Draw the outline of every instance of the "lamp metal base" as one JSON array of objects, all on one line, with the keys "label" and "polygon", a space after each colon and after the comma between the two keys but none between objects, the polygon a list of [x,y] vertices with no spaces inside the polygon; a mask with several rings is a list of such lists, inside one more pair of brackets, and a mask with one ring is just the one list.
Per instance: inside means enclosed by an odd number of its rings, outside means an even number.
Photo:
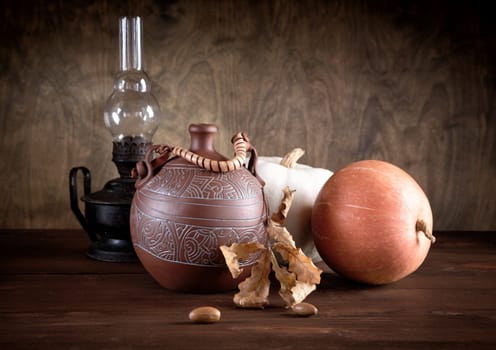
[{"label": "lamp metal base", "polygon": [[129,240],[113,239],[104,239],[92,243],[89,248],[87,252],[87,256],[94,259],[101,261],[110,262],[134,262],[138,260],[132,244]]}]

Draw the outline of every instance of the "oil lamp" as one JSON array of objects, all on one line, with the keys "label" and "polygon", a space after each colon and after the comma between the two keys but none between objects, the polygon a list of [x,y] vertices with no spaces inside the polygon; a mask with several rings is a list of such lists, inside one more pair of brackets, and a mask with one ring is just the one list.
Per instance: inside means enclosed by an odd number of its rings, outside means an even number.
[{"label": "oil lamp", "polygon": [[[86,255],[97,260],[119,262],[136,260],[136,256],[131,241],[129,223],[129,215],[131,203],[135,190],[134,185],[135,181],[131,176],[131,171],[138,161],[143,160],[147,148],[151,145],[153,136],[159,126],[161,115],[159,104],[151,92],[149,79],[142,65],[142,22],[140,17],[122,17],[119,23],[119,37],[120,69],[115,77],[114,89],[104,108],[104,122],[112,137],[113,145],[112,159],[119,173],[119,177],[108,181],[102,190],[91,194],[91,173],[86,167],[74,167],[69,173],[71,208],[82,227],[88,233],[91,243]],[[83,174],[84,194],[81,199],[84,203],[84,214],[80,211],[78,201],[78,172]]]}]

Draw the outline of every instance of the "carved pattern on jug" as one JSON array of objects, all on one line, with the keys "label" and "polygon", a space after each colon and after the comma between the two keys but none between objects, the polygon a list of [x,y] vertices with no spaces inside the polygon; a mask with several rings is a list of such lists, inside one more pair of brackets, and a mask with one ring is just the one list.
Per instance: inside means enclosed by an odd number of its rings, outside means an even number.
[{"label": "carved pattern on jug", "polygon": [[[264,239],[259,234],[265,230],[262,222],[254,226],[233,228],[225,227],[206,227],[155,218],[144,213],[135,207],[131,213],[132,219],[136,224],[133,241],[134,245],[146,251],[157,258],[168,261],[193,265],[212,266],[226,266],[219,248],[220,245],[229,245],[235,242],[258,242],[263,243]],[[239,264],[244,267],[253,264],[259,256],[255,255]]]},{"label": "carved pattern on jug", "polygon": [[201,199],[229,200],[243,198],[252,198],[260,195],[260,186],[251,173],[244,169],[226,173],[212,173],[199,168],[183,167],[172,167],[172,166],[163,169],[147,184],[146,190],[158,194],[163,194],[174,197]]}]

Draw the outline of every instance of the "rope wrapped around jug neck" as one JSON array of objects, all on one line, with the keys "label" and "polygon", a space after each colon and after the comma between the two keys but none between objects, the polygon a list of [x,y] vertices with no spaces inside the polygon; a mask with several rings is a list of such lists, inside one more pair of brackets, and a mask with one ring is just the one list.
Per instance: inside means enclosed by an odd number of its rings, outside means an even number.
[{"label": "rope wrapped around jug neck", "polygon": [[236,170],[242,167],[246,160],[247,151],[253,150],[248,137],[244,132],[238,132],[232,137],[231,141],[234,147],[235,155],[234,157],[228,160],[213,160],[199,155],[184,148],[176,146],[172,148],[171,153],[177,156],[179,156],[191,163],[196,165],[204,169],[215,172],[227,172]]},{"label": "rope wrapped around jug neck", "polygon": [[[137,190],[145,185],[167,162],[171,153],[184,159],[204,169],[214,172],[223,173],[236,170],[241,168],[245,165],[247,151],[251,153],[247,168],[250,173],[257,178],[262,187],[266,184],[258,175],[256,169],[258,154],[257,150],[250,142],[247,136],[244,132],[237,132],[230,141],[234,144],[235,156],[229,160],[213,160],[199,155],[186,149],[179,147],[171,147],[167,145],[154,145],[147,150],[144,160],[137,163],[135,168],[132,171],[132,176],[136,181],[135,186]],[[152,152],[160,155],[156,158],[152,160]]]}]

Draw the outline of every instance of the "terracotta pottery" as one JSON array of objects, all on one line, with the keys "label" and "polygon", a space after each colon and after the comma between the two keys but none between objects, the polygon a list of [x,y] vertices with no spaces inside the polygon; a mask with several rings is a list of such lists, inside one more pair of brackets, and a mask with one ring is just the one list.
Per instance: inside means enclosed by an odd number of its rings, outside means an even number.
[{"label": "terracotta pottery", "polygon": [[[236,155],[243,155],[243,150],[251,151],[252,155],[248,168],[244,168],[242,156],[229,160],[215,151],[213,143],[217,128],[210,124],[194,124],[189,127],[192,142],[189,150],[158,145],[148,151],[144,161],[137,164],[136,192],[133,199],[130,216],[132,242],[138,257],[146,269],[159,284],[168,289],[193,292],[214,292],[234,289],[249,273],[249,268],[237,279],[232,278],[219,247],[240,242],[266,242],[267,207],[263,192],[263,182],[255,176],[256,152],[245,137],[235,143]],[[244,262],[245,267],[253,265],[257,256]],[[156,159],[151,159],[154,152],[160,154]]]}]

